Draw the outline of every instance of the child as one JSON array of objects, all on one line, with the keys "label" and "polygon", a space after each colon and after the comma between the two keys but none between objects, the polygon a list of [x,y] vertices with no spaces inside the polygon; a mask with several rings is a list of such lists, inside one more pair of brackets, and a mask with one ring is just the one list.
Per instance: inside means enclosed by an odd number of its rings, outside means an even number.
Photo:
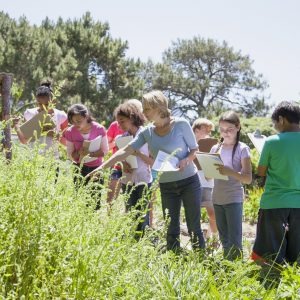
[{"label": "child", "polygon": [[[217,229],[214,210],[212,199],[213,179],[206,179],[202,170],[198,170],[198,173],[201,185],[201,207],[205,207],[207,211],[209,218],[210,230],[214,239],[217,235]],[[204,152],[210,152],[211,148],[215,143],[215,139],[211,139],[211,131],[214,130],[214,124],[207,119],[203,118],[199,118],[194,121],[192,128],[197,141],[198,145],[203,144],[207,141],[212,141],[211,146]]]},{"label": "child", "polygon": [[184,204],[185,213],[187,224],[189,234],[191,238],[193,248],[197,249],[206,247],[201,228],[200,219],[200,197],[201,195],[200,184],[196,168],[193,162],[198,147],[191,127],[187,121],[181,118],[177,118],[172,116],[168,107],[168,100],[161,91],[153,91],[143,95],[143,111],[146,118],[152,123],[137,133],[133,141],[123,148],[118,150],[114,155],[95,171],[90,176],[96,173],[102,169],[110,167],[116,162],[124,159],[147,143],[151,153],[155,159],[160,150],[168,154],[174,153],[178,160],[178,171],[171,171],[163,172],[159,178],[162,204],[164,215],[169,217],[169,221],[167,233],[167,250],[180,251],[180,216],[181,204]]},{"label": "child", "polygon": [[[137,163],[137,168],[132,168],[125,160],[123,163],[123,176],[121,179],[123,193],[128,193],[129,197],[126,203],[126,211],[130,211],[134,207],[138,212],[136,218],[141,217],[144,213],[143,220],[138,225],[137,230],[137,234],[140,235],[148,224],[149,227],[149,201],[150,197],[147,192],[151,185],[152,179],[151,172],[149,164],[154,162],[149,156],[148,144],[145,144],[139,149],[135,151],[134,155],[136,155]],[[140,109],[137,105],[127,100],[126,102],[118,106],[115,111],[115,116],[121,129],[125,132],[122,137],[130,135],[134,137],[143,129],[142,125],[144,124],[145,118]]]},{"label": "child", "polygon": [[[116,165],[112,167],[112,169],[109,183],[108,188],[107,198],[107,202],[111,207],[113,199],[117,197],[119,193],[120,189],[120,179],[122,176],[122,168],[120,164],[116,164]],[[113,121],[110,125],[107,131],[107,135],[109,147],[109,150],[111,150],[113,155],[117,150],[117,146],[116,148],[115,141],[116,137],[123,134],[124,133],[122,129],[120,127],[117,121]]]},{"label": "child", "polygon": [[256,236],[252,255],[252,259],[263,262],[267,259],[276,259],[276,263],[292,263],[296,262],[300,265],[300,179],[299,175],[300,165],[300,157],[299,153],[300,145],[300,108],[298,104],[291,102],[281,102],[275,109],[271,117],[275,128],[279,133],[268,138],[265,143],[262,151],[258,165],[258,175],[266,177],[265,190],[261,197]]},{"label": "child", "polygon": [[217,227],[219,232],[219,236],[224,250],[224,257],[231,260],[242,257],[242,223],[243,207],[244,191],[241,183],[250,184],[252,180],[252,175],[250,155],[250,150],[247,145],[239,141],[241,127],[239,117],[234,111],[228,111],[223,114],[219,120],[219,128],[221,136],[221,140],[219,144],[212,147],[211,153],[219,153],[224,164],[217,166],[220,174],[229,176],[229,181],[215,179],[212,197],[213,200]]},{"label": "child", "polygon": [[[70,158],[79,169],[80,175],[84,177],[90,172],[94,170],[102,164],[102,160],[105,155],[108,151],[108,144],[107,140],[106,131],[104,127],[98,123],[93,120],[87,109],[84,105],[80,104],[73,104],[68,110],[67,114],[69,123],[73,125],[64,132],[64,136],[66,140],[67,152]],[[85,148],[83,146],[83,142],[86,140],[92,141],[99,136],[102,136],[100,149],[94,152],[90,152]],[[92,161],[84,162],[87,155],[92,158],[95,158]],[[96,209],[98,209],[100,203],[98,200]],[[78,183],[78,179],[79,178],[75,177],[75,183]]]},{"label": "child", "polygon": [[[122,176],[122,168],[120,164],[116,164],[112,169],[111,175],[108,188],[107,201],[111,207],[113,199],[117,197],[119,193],[120,189],[120,179]],[[117,150],[117,148],[115,144],[115,140],[118,136],[123,134],[124,132],[116,120],[111,123],[107,131],[107,135],[109,147],[109,150],[111,150],[113,155]],[[136,99],[131,99],[126,101],[133,104],[142,112],[142,105],[140,101]]]},{"label": "child", "polygon": [[[42,111],[47,111],[49,115],[50,115],[55,127],[44,126],[42,130],[45,134],[40,137],[37,142],[40,144],[45,144],[46,146],[41,153],[45,155],[47,151],[52,149],[56,158],[59,158],[58,145],[56,142],[57,138],[61,143],[65,144],[65,140],[60,137],[60,133],[68,126],[68,122],[66,113],[58,109],[54,108],[54,101],[52,98],[52,92],[51,83],[47,81],[42,83],[37,89],[36,94],[37,107],[31,109],[27,109],[24,114],[25,121],[29,120]],[[13,119],[13,124],[16,130],[16,132],[21,143],[26,144],[29,142],[24,135],[20,129],[19,122],[19,118]],[[30,144],[33,145],[32,141]]]}]

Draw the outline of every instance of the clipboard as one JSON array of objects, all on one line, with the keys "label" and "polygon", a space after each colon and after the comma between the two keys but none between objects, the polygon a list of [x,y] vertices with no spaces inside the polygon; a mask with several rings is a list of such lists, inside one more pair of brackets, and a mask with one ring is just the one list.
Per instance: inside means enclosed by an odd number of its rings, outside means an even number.
[{"label": "clipboard", "polygon": [[198,148],[200,152],[204,152],[209,153],[211,149],[214,145],[218,143],[218,139],[214,138],[202,138],[204,139],[199,139],[198,144]]},{"label": "clipboard", "polygon": [[221,159],[219,154],[211,153],[196,152],[196,156],[201,167],[204,173],[205,177],[209,178],[225,180],[229,180],[227,175],[223,175],[217,170],[217,166],[214,164],[219,164],[223,165],[223,163]]},{"label": "clipboard", "polygon": [[261,154],[266,138],[266,136],[261,134],[259,130],[257,130],[253,133],[249,133],[247,134],[252,143],[259,153],[260,154]]},{"label": "clipboard", "polygon": [[[119,149],[120,149],[126,146],[129,142],[133,140],[133,136],[132,135],[130,136],[120,136],[116,138],[115,143],[118,148]],[[137,169],[138,167],[137,160],[136,156],[132,155],[130,155],[124,160],[132,167],[130,168]]]},{"label": "clipboard", "polygon": [[[43,130],[44,126],[47,126],[53,129],[55,129],[56,126],[51,116],[47,112],[43,111],[41,111],[30,119],[24,123],[20,126],[20,129],[26,139],[31,141],[32,142],[40,138],[43,133],[47,133]],[[48,130],[49,131],[52,129]]]},{"label": "clipboard", "polygon": [[[205,153],[209,153],[211,149],[214,145],[218,143],[218,139],[214,138],[202,138],[204,139],[199,139],[198,144],[198,150],[201,152]],[[197,158],[195,158],[193,162],[194,162],[198,170],[202,170],[202,169]]]}]

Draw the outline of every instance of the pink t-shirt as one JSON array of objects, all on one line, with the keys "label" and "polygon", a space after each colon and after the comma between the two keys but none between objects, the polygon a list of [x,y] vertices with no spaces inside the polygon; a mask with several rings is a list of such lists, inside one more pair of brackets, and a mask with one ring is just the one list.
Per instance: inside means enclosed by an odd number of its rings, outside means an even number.
[{"label": "pink t-shirt", "polygon": [[[116,137],[123,134],[124,132],[119,126],[119,125],[117,121],[115,121],[111,123],[107,131],[107,136],[113,141],[114,141]],[[112,150],[114,154],[117,150],[117,148],[115,145]]]},{"label": "pink t-shirt", "polygon": [[[64,137],[67,141],[67,143],[72,143],[73,145],[73,149],[76,151],[80,150],[82,147],[84,139],[85,140],[92,140],[96,138],[100,135],[102,136],[101,147],[104,153],[108,148],[107,143],[106,133],[106,129],[103,126],[98,123],[93,121],[91,129],[86,139],[84,137],[78,130],[75,126],[71,126],[65,131],[63,135]],[[98,158],[90,162],[85,163],[84,165],[92,167],[96,167],[101,165],[102,163],[102,157],[98,157]],[[74,162],[79,163],[79,160]],[[106,143],[106,145],[102,144]]]}]

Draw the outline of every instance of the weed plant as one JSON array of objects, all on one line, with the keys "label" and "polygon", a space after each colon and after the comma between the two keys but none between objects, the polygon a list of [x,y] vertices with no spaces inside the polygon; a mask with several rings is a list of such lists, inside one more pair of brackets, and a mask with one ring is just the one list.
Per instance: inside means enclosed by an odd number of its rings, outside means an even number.
[{"label": "weed plant", "polygon": [[256,223],[257,221],[260,203],[261,196],[263,192],[263,189],[261,188],[254,188],[250,190],[249,189],[247,197],[244,203],[244,215],[245,221],[249,222],[252,225]]},{"label": "weed plant", "polygon": [[[124,214],[124,196],[120,195],[109,214],[104,200],[99,211],[94,211],[93,206],[96,202],[89,194],[90,185],[84,186],[75,191],[73,184],[72,166],[66,162],[57,162],[49,155],[46,159],[38,155],[38,149],[30,149],[15,147],[13,159],[9,164],[0,157],[0,299],[7,299],[275,299],[278,295],[299,296],[299,292],[291,281],[299,283],[299,267],[286,268],[283,273],[284,278],[277,288],[265,289],[258,280],[259,267],[248,261],[230,262],[222,259],[220,253],[212,254],[195,252],[185,249],[179,254],[164,251],[165,227],[157,231],[147,230],[144,237],[136,241],[134,237],[134,231],[137,225],[130,214]],[[56,169],[59,164],[59,174],[56,180]],[[107,188],[103,187],[103,199]]]}]

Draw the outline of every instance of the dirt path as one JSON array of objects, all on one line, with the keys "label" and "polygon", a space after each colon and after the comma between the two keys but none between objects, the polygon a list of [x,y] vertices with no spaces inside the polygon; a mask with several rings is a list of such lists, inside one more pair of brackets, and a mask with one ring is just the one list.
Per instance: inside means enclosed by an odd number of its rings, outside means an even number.
[{"label": "dirt path", "polygon": [[[243,222],[243,240],[245,240],[249,242],[248,249],[252,248],[253,243],[254,243],[256,231],[256,225],[250,225],[249,223]],[[185,223],[184,223],[180,225],[181,231],[181,241],[183,245],[188,245],[189,243],[189,237],[187,227]],[[204,233],[205,236],[207,231],[208,231],[209,225],[208,223],[207,223],[201,223],[202,229]]]}]

